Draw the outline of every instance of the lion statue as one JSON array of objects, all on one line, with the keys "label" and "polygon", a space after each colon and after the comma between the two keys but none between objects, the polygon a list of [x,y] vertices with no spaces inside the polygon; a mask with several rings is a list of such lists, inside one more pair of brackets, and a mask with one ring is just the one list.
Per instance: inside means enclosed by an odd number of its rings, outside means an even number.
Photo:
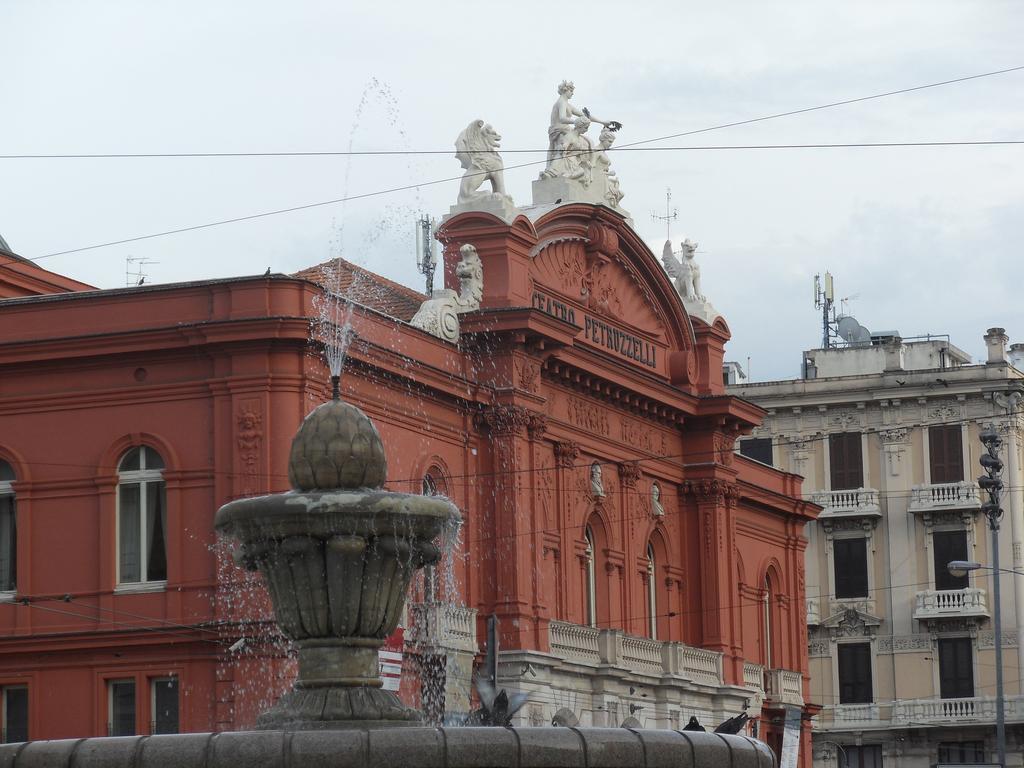
[{"label": "lion statue", "polygon": [[474,120],[459,135],[455,143],[457,151],[455,156],[466,171],[461,181],[458,199],[459,204],[468,203],[489,193],[477,191],[485,180],[489,180],[492,188],[491,194],[506,197],[503,175],[503,163],[497,151],[501,137],[490,124],[486,124],[483,120]]}]

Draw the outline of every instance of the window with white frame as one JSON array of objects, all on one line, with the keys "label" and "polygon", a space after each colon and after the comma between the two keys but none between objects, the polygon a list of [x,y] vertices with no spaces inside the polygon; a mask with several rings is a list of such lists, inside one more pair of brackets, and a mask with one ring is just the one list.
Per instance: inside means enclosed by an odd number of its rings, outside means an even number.
[{"label": "window with white frame", "polygon": [[121,460],[118,470],[119,478],[117,499],[118,565],[118,584],[158,583],[167,580],[166,534],[166,488],[163,476],[164,462],[157,452],[147,446],[140,446],[127,452]]},{"label": "window with white frame", "polygon": [[586,608],[587,624],[592,627],[597,626],[596,601],[596,580],[594,536],[591,527],[587,526],[585,530],[586,549],[585,554],[586,578]]},{"label": "window with white frame", "polygon": [[2,687],[2,722],[3,726],[2,741],[6,743],[23,742],[29,740],[28,727],[28,687],[24,685],[8,685]]},{"label": "window with white frame", "polygon": [[13,484],[16,478],[10,463],[0,460],[0,592],[14,592],[16,588],[17,556],[16,505]]},{"label": "window with white frame", "polygon": [[179,685],[177,676],[162,677],[150,680],[151,696],[150,708],[152,720],[150,730],[151,734],[170,734],[179,732]]},{"label": "window with white frame", "polygon": [[656,584],[655,571],[656,573],[655,556],[653,545],[649,543],[647,547],[647,598],[648,620],[648,631],[651,639],[656,639],[657,633],[657,607]]}]

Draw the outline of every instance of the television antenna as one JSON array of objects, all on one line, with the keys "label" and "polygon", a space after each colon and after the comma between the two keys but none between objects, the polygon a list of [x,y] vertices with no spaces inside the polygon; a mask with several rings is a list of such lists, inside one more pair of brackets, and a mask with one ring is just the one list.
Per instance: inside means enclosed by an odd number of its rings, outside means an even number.
[{"label": "television antenna", "polygon": [[416,223],[416,249],[417,269],[426,279],[426,292],[428,296],[432,295],[434,274],[437,262],[435,249],[436,219],[432,219],[429,215],[424,214]]},{"label": "television antenna", "polygon": [[[126,257],[126,286],[130,287],[135,286],[143,285],[149,275],[144,270],[145,266],[161,263],[158,261],[142,256],[132,256],[130,255]],[[131,269],[135,266],[135,272]]]},{"label": "television antenna", "polygon": [[666,204],[665,215],[663,216],[653,212],[651,214],[652,221],[665,221],[666,227],[666,240],[671,240],[670,230],[671,222],[677,220],[678,216],[678,209],[671,206],[671,201],[672,197],[671,188],[667,186],[666,191]]}]

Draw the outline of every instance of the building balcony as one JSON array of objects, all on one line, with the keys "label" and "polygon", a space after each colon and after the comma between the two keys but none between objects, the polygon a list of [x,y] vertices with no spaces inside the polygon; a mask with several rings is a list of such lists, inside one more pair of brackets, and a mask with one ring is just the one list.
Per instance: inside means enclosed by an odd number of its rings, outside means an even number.
[{"label": "building balcony", "polygon": [[[994,723],[996,715],[996,697],[973,697],[966,698],[905,700],[895,703],[892,716],[893,725],[904,725],[908,726],[927,725],[947,726],[962,724]],[[1010,696],[1004,698],[1004,714],[1007,722],[1024,722],[1024,696]]]},{"label": "building balcony", "polygon": [[876,703],[865,703],[861,704],[841,704],[824,708],[831,713],[831,722],[830,727],[834,729],[857,728],[866,728],[881,726],[881,717],[880,706]]},{"label": "building balcony", "polygon": [[767,698],[773,702],[803,706],[803,701],[802,691],[803,679],[800,672],[782,669],[768,669],[765,676]]},{"label": "building balcony", "polygon": [[975,587],[957,590],[928,590],[917,593],[913,619],[930,620],[942,618],[987,618],[991,615],[986,603],[986,591]]},{"label": "building balcony", "polygon": [[422,652],[441,653],[448,651],[463,651],[476,654],[478,650],[476,627],[476,609],[439,602],[408,604],[409,626],[406,632],[406,638]]},{"label": "building balcony", "polygon": [[859,488],[855,489],[822,491],[814,492],[811,498],[812,502],[823,507],[823,511],[818,519],[833,517],[881,517],[878,491],[870,488]]},{"label": "building balcony", "polygon": [[917,485],[912,487],[909,505],[909,511],[918,513],[947,510],[968,509],[980,509],[980,491],[976,482],[963,482]]},{"label": "building balcony", "polygon": [[717,688],[724,685],[722,654],[676,642],[666,642],[628,635],[620,630],[603,629],[552,620],[549,624],[549,638],[551,654],[569,663],[592,667],[608,665],[626,669],[633,673],[659,678],[669,676],[687,679],[693,683]]},{"label": "building balcony", "polygon": [[748,662],[744,662],[743,675],[743,687],[759,693],[763,697],[765,690],[765,668],[761,665]]}]

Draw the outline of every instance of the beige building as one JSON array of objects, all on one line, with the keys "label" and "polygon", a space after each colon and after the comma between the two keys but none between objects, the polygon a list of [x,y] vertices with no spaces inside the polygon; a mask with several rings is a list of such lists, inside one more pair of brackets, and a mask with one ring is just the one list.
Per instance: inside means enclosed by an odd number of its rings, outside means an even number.
[{"label": "beige building", "polygon": [[738,446],[744,455],[805,476],[804,490],[824,508],[817,522],[808,526],[806,593],[811,682],[810,701],[823,707],[814,720],[814,762],[823,768],[921,768],[943,763],[996,762],[993,570],[984,568],[957,579],[945,565],[953,559],[992,563],[991,533],[981,509],[978,484],[981,428],[992,424],[1003,438],[1003,517],[999,534],[1007,751],[1007,765],[1024,766],[1024,691],[1021,681],[1024,659],[1024,578],[1009,571],[1024,571],[1024,513],[1021,445],[1024,438],[1024,344],[1008,345],[1002,328],[987,333],[988,362],[971,365],[969,356],[941,337],[902,341],[895,333],[874,336],[869,343],[807,351],[800,380],[732,384],[728,392],[750,399],[769,411],[763,426]]}]

